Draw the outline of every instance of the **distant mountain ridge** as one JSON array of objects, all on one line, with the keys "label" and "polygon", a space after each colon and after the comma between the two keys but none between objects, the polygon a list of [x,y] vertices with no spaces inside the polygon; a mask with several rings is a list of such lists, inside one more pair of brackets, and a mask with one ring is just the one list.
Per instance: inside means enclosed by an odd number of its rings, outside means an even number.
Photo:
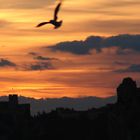
[{"label": "distant mountain ridge", "polygon": [[[115,103],[117,99],[117,97],[115,96],[107,97],[107,98],[91,97],[93,96],[89,97],[73,98],[66,97],[60,98],[38,99],[37,99],[21,96],[19,96],[19,103],[30,103],[31,107],[31,114],[34,115],[38,113],[39,112],[43,112],[43,111],[47,112],[51,112],[50,111],[60,107],[67,108],[72,108],[76,110],[85,110],[93,108],[97,108],[107,105],[105,104]],[[8,101],[8,96],[1,96],[0,99],[0,101]]]}]

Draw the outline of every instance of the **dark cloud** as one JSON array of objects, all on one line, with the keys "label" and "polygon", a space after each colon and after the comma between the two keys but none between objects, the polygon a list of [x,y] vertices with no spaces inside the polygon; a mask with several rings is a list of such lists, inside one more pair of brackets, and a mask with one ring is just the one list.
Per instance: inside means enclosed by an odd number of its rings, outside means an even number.
[{"label": "dark cloud", "polygon": [[95,50],[98,52],[101,52],[103,48],[116,47],[118,47],[118,53],[122,53],[125,50],[131,50],[140,52],[140,35],[130,35],[124,34],[126,35],[121,35],[108,37],[106,38],[98,36],[91,36],[86,39],[87,40],[81,41],[63,42],[56,44],[57,45],[46,47],[54,51],[58,51],[67,52],[79,55],[86,54],[90,54],[90,51],[94,49]]},{"label": "dark cloud", "polygon": [[124,66],[125,65],[129,65],[131,63],[125,62],[121,61],[123,62],[119,61],[115,61],[114,63],[115,65],[119,65]]},{"label": "dark cloud", "polygon": [[54,46],[53,46],[48,47],[53,51],[61,51],[68,52],[76,54],[89,54],[91,49],[95,48],[96,50],[100,51],[101,45],[101,43],[103,39],[101,37],[91,36],[92,37],[88,37],[85,41],[77,41],[67,42],[63,42],[59,43]]},{"label": "dark cloud", "polygon": [[122,49],[130,49],[138,51],[140,51],[140,41],[139,41],[140,39],[140,35],[118,35],[120,36],[116,36],[110,37],[105,39],[103,45],[105,47],[109,47],[116,46],[121,48]]},{"label": "dark cloud", "polygon": [[39,54],[35,52],[29,52],[28,54],[32,56],[37,56]]},{"label": "dark cloud", "polygon": [[23,68],[28,71],[32,71],[45,70],[50,70],[55,69],[51,63],[49,62],[36,62],[36,63],[28,65],[27,65]]},{"label": "dark cloud", "polygon": [[137,72],[135,73],[140,72],[140,64],[134,64],[125,69],[122,69],[115,71],[120,73],[127,72],[135,72],[133,73]]},{"label": "dark cloud", "polygon": [[1,58],[0,61],[0,67],[7,67],[7,66],[11,67],[15,67],[16,65],[16,64],[8,60]]},{"label": "dark cloud", "polygon": [[60,60],[56,58],[45,57],[43,56],[37,56],[35,57],[34,58],[34,59],[39,60],[46,60],[50,61],[55,60]]}]

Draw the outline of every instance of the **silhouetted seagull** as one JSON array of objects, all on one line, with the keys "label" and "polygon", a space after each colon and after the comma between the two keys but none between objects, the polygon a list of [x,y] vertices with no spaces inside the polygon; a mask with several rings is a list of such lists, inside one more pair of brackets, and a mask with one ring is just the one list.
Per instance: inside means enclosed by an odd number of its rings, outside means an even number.
[{"label": "silhouetted seagull", "polygon": [[62,2],[60,2],[55,9],[54,15],[54,19],[49,21],[50,22],[43,22],[37,25],[36,27],[40,27],[47,24],[51,24],[55,26],[54,29],[56,29],[60,27],[61,27],[63,21],[61,20],[62,21],[57,21],[58,17],[57,15],[60,9],[61,3]]}]

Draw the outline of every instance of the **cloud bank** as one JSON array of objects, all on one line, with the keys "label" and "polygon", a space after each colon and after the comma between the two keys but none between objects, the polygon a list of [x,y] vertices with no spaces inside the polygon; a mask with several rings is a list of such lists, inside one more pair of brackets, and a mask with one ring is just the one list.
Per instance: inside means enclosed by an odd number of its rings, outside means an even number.
[{"label": "cloud bank", "polygon": [[91,53],[91,50],[96,50],[97,52],[101,52],[103,48],[117,47],[118,49],[118,53],[121,53],[121,51],[123,52],[125,50],[131,50],[135,51],[140,52],[140,35],[131,35],[125,34],[123,35],[113,36],[105,38],[104,37],[96,36],[91,36],[86,39],[87,40],[81,41],[63,42],[56,44],[57,45],[46,47],[52,50],[50,51],[55,51],[68,52],[74,54],[80,55],[89,54]]}]

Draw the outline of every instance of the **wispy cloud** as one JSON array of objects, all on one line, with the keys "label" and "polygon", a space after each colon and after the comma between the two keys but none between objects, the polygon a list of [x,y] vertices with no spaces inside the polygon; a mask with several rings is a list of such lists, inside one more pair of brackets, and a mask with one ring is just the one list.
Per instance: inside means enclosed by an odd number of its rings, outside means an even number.
[{"label": "wispy cloud", "polygon": [[15,0],[11,1],[7,0],[2,0],[1,3],[0,8],[3,9],[16,9],[14,8],[21,9],[34,9],[39,8],[50,5],[51,4],[55,2],[55,0],[29,0],[31,1],[25,0]]},{"label": "wispy cloud", "polygon": [[0,61],[0,67],[15,67],[17,65],[15,63],[9,60],[1,58]]},{"label": "wispy cloud", "polygon": [[56,58],[46,57],[40,55],[33,58],[36,60],[42,60],[47,61],[45,60],[49,61],[56,60],[60,60]]},{"label": "wispy cloud", "polygon": [[23,70],[28,71],[36,71],[49,70],[55,69],[51,62],[36,62],[32,64],[28,64],[23,66]]},{"label": "wispy cloud", "polygon": [[126,73],[130,72],[135,73],[139,73],[140,71],[140,64],[133,64],[128,67],[124,69],[120,69],[115,71],[116,72],[121,73],[125,73],[128,72]]},{"label": "wispy cloud", "polygon": [[140,1],[138,0],[114,0],[112,1],[104,1],[102,5],[104,5],[101,7],[108,7],[106,8],[112,7],[110,8],[114,7],[112,8],[118,7],[116,8],[120,7],[124,7],[131,6],[137,5],[136,6],[140,5]]}]

